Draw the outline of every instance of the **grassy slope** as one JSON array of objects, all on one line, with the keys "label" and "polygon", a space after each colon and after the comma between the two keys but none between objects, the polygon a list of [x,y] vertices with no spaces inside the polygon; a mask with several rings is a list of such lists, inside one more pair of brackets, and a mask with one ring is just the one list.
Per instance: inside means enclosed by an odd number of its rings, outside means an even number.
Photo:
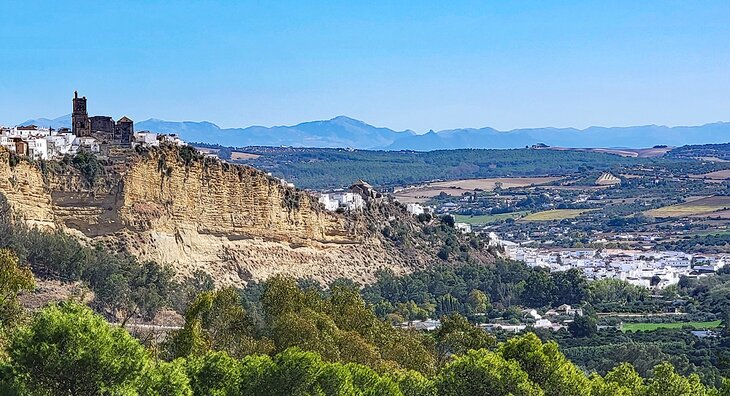
[{"label": "grassy slope", "polygon": [[689,326],[698,329],[710,329],[719,327],[722,321],[703,322],[686,322],[664,323],[625,323],[623,326],[623,331],[650,331],[660,329],[677,329]]}]

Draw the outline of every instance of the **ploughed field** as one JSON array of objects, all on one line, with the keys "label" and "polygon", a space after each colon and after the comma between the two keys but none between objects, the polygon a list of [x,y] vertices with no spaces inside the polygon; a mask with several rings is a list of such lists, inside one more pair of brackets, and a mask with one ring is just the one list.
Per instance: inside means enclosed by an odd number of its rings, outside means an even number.
[{"label": "ploughed field", "polygon": [[[699,175],[691,176],[694,178],[706,179],[715,180],[726,180],[730,179],[730,169],[723,169],[725,170],[721,170],[707,173]],[[726,162],[728,161],[724,161],[722,162]]]},{"label": "ploughed field", "polygon": [[243,152],[233,151],[231,154],[231,160],[251,160],[256,159],[260,157],[260,155],[256,154],[249,153]]},{"label": "ploughed field", "polygon": [[399,202],[406,203],[419,203],[424,202],[433,197],[443,193],[453,196],[460,196],[466,192],[481,191],[490,191],[495,189],[498,184],[502,188],[525,187],[542,185],[554,182],[561,179],[560,177],[519,177],[515,178],[493,178],[471,179],[448,181],[434,182],[414,187],[405,188],[397,191],[393,194]]},{"label": "ploughed field", "polygon": [[692,200],[678,204],[663,207],[646,212],[647,215],[660,218],[675,217],[679,218],[684,217],[725,217],[730,209],[730,196],[712,196]]},{"label": "ploughed field", "polygon": [[526,216],[521,219],[521,221],[548,221],[568,219],[576,218],[584,213],[592,211],[590,209],[553,209],[555,210],[550,210],[533,213]]}]

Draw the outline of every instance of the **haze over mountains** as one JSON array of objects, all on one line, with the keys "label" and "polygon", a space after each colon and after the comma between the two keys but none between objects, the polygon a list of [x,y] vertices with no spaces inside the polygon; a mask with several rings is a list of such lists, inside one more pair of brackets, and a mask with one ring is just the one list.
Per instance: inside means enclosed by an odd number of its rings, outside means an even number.
[{"label": "haze over mountains", "polygon": [[[254,126],[243,128],[221,128],[210,122],[181,122],[150,119],[135,123],[135,131],[147,130],[159,133],[176,133],[185,141],[218,144],[226,146],[283,146],[337,148],[346,147],[360,149],[405,150],[427,151],[443,149],[482,148],[519,148],[539,143],[555,146],[580,148],[605,147],[643,148],[658,145],[680,146],[691,144],[723,143],[730,141],[730,123],[720,122],[696,126],[671,127],[654,125],[622,127],[592,127],[582,130],[571,128],[537,128],[500,131],[487,127],[478,129],[464,128],[418,134],[411,130],[399,131],[375,126],[344,116],[339,116],[329,120],[306,122],[291,126],[276,126],[272,127]],[[46,127],[71,127],[70,114],[54,119],[41,118],[24,121],[22,125],[33,124]]]}]

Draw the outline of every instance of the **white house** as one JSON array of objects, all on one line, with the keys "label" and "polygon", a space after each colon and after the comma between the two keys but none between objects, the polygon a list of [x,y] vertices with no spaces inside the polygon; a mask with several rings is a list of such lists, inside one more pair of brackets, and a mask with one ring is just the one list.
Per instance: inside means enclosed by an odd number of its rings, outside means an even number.
[{"label": "white house", "polygon": [[153,146],[159,146],[160,143],[158,139],[158,134],[146,131],[142,132],[134,133],[133,141],[132,145],[136,147],[136,146],[141,145],[146,147]]},{"label": "white house", "polygon": [[72,151],[77,152],[82,149],[90,150],[93,153],[100,153],[100,144],[95,138],[91,137],[77,137],[74,141]]},{"label": "white house", "polygon": [[415,203],[407,203],[406,208],[407,212],[415,216],[417,216],[424,213],[424,207],[419,204]]},{"label": "white house", "polygon": [[472,230],[471,225],[467,223],[455,223],[454,228],[464,233],[470,233]]},{"label": "white house", "polygon": [[44,138],[31,138],[27,140],[28,148],[28,156],[32,158],[36,159],[49,160],[48,149],[48,141]]}]

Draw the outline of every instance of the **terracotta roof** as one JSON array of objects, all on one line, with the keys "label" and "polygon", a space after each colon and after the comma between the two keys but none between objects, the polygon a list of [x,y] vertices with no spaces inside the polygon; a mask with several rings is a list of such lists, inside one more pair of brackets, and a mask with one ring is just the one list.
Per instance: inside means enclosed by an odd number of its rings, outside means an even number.
[{"label": "terracotta roof", "polygon": [[130,123],[134,122],[132,120],[125,116],[124,116],[117,121],[119,123]]}]

